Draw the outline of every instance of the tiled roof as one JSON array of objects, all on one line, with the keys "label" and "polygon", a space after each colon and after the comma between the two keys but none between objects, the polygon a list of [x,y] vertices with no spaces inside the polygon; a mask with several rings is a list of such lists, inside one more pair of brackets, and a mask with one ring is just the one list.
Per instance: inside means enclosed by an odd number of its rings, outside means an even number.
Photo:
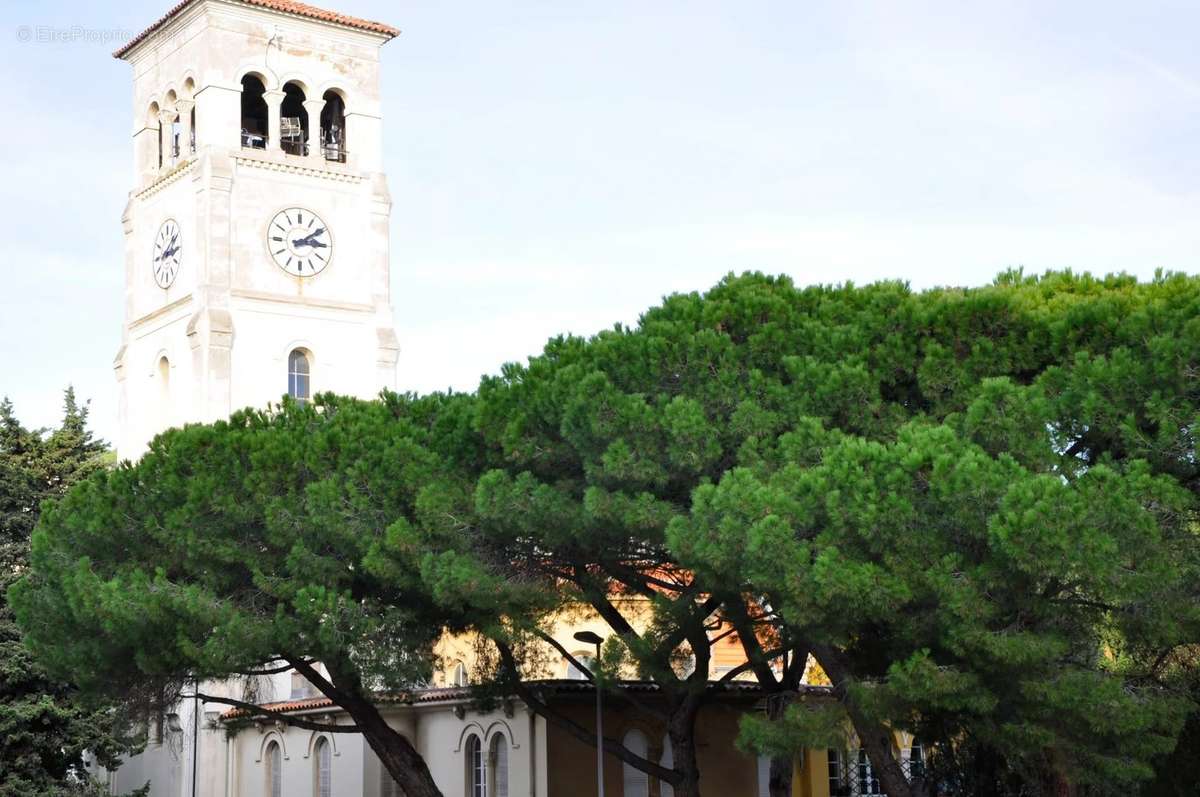
[{"label": "tiled roof", "polygon": [[[400,34],[399,30],[383,23],[359,18],[319,8],[292,0],[237,0],[244,4],[369,31],[387,36],[390,39]],[[176,15],[192,4],[196,0],[182,0],[161,18],[127,42],[112,54],[115,58],[120,58],[135,46],[164,25]]]},{"label": "tiled roof", "polygon": [[[420,689],[401,693],[382,693],[375,696],[375,702],[385,704],[415,705],[467,699],[473,694],[470,686]],[[332,700],[324,696],[299,700],[285,701],[261,704],[261,708],[271,711],[285,713],[336,707]],[[552,692],[556,694],[591,693],[593,689],[590,681],[557,679],[530,682],[529,686],[542,692]],[[735,680],[719,684],[711,681],[709,687],[714,693],[752,696],[764,694],[762,688],[756,682]],[[620,688],[626,691],[649,693],[659,691],[660,686],[652,681],[622,681]],[[832,694],[831,687],[804,685],[798,692],[805,696],[828,696]],[[221,719],[232,719],[248,716],[247,709],[235,708],[221,714]]]}]

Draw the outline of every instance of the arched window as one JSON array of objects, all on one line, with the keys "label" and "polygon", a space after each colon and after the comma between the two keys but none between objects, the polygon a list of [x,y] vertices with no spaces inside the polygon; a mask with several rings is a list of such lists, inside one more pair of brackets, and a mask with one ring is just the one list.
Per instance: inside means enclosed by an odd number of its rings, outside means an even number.
[{"label": "arched window", "polygon": [[270,797],[282,797],[282,758],[280,745],[272,740],[267,746],[265,758],[266,768],[266,794]]},{"label": "arched window", "polygon": [[[671,746],[671,742],[668,734],[664,734],[662,740],[662,752],[658,763],[665,768],[669,769],[673,769],[674,765],[673,758],[673,750]],[[670,784],[660,780],[659,785],[659,793],[660,797],[673,797],[674,793],[673,788]]]},{"label": "arched window", "polygon": [[465,687],[469,685],[469,674],[464,663],[456,662],[451,671],[451,685],[457,687]]},{"label": "arched window", "polygon": [[173,415],[172,408],[170,378],[171,367],[167,356],[163,355],[158,359],[156,379],[159,393],[158,418],[159,426],[169,426]]},{"label": "arched window", "polygon": [[337,91],[328,90],[322,95],[325,103],[321,113],[320,125],[322,153],[325,159],[344,163],[346,159],[346,132],[345,103],[343,98]]},{"label": "arched window", "polygon": [[[194,101],[190,110],[188,123],[189,139],[187,143],[188,152],[194,154],[196,151],[196,110]],[[195,96],[195,81],[190,77],[185,79],[183,88],[185,97],[190,100],[194,100]]]},{"label": "arched window", "polygon": [[311,398],[310,385],[310,365],[309,358],[306,352],[300,349],[296,349],[291,352],[288,359],[288,395],[300,402],[305,402]]},{"label": "arched window", "polygon": [[[647,774],[627,763],[623,763],[623,797],[649,797],[649,783]],[[632,729],[623,736],[623,745],[636,755],[645,758],[648,750],[648,739],[640,730]]]},{"label": "arched window", "polygon": [[309,125],[308,113],[303,103],[306,99],[304,90],[297,82],[288,82],[283,86],[284,94],[280,110],[280,146],[283,151],[295,155],[306,155]]},{"label": "arched window", "polygon": [[156,154],[152,157],[148,159],[157,168],[162,168],[162,140],[161,131],[160,108],[157,102],[152,102],[149,108],[147,118],[146,127],[153,131],[155,141],[150,147],[150,151]]},{"label": "arched window", "polygon": [[[566,665],[566,679],[571,680],[590,680],[588,674],[571,662],[567,660]],[[587,652],[573,652],[571,656],[590,672],[594,669],[594,655]]]},{"label": "arched window", "polygon": [[508,742],[503,734],[497,734],[492,740],[489,757],[490,783],[490,792],[493,797],[508,797]]},{"label": "arched window", "polygon": [[181,143],[182,124],[180,116],[176,114],[172,122],[171,137],[171,154],[172,158],[179,158],[182,154]]},{"label": "arched window", "polygon": [[467,738],[466,751],[467,779],[468,787],[467,797],[487,797],[487,781],[484,755],[480,738],[473,734]]},{"label": "arched window", "polygon": [[265,87],[261,79],[255,75],[249,74],[242,78],[241,109],[241,143],[242,147],[265,149],[267,145],[268,129],[268,108],[264,97]]},{"label": "arched window", "polygon": [[331,780],[331,746],[325,738],[319,738],[316,743],[314,749],[314,797],[331,797],[332,793]]}]

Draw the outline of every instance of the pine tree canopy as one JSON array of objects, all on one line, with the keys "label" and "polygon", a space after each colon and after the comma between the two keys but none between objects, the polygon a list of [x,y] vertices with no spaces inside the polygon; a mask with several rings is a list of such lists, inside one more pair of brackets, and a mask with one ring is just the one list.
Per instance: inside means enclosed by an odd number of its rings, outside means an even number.
[{"label": "pine tree canopy", "polygon": [[62,422],[51,431],[30,431],[20,423],[10,400],[0,401],[0,794],[4,797],[39,797],[85,793],[89,787],[82,759],[86,750],[102,763],[115,764],[117,754],[132,748],[113,706],[95,703],[66,683],[52,679],[30,654],[5,598],[8,587],[28,569],[29,540],[43,504],[59,499],[70,487],[101,468],[108,446],[93,438],[87,424],[87,406],[78,404],[72,389],[67,388]]},{"label": "pine tree canopy", "polygon": [[[730,276],[706,293],[672,295],[630,327],[618,326],[590,338],[559,337],[525,364],[509,364],[471,395],[385,396],[373,403],[328,396],[163,433],[138,463],[95,473],[45,512],[34,535],[32,571],[9,592],[31,645],[54,673],[97,691],[254,670],[272,659],[323,661],[354,720],[370,726],[368,685],[404,686],[428,676],[430,645],[441,629],[476,632],[494,645],[494,681],[522,696],[522,658],[555,608],[582,602],[612,628],[602,671],[627,666],[660,685],[674,769],[634,761],[686,797],[701,794],[694,735],[717,634],[734,631],[749,661],[743,671],[775,695],[792,694],[810,656],[832,682],[837,701],[823,708],[796,701],[783,713],[746,722],[745,744],[781,756],[798,746],[836,745],[838,728],[854,732],[892,796],[925,794],[931,784],[906,781],[883,736],[891,729],[916,735],[934,750],[930,775],[977,794],[1001,794],[1009,784],[1067,783],[1127,793],[1170,753],[1192,704],[1184,684],[1200,636],[1197,422],[1200,410],[1200,278],[1163,274],[1152,281],[1055,273],[1035,278],[1010,272],[984,288],[913,291],[903,284],[797,288],[786,277]],[[634,619],[615,597],[644,597],[654,616]],[[394,742],[368,736],[377,752]]]}]

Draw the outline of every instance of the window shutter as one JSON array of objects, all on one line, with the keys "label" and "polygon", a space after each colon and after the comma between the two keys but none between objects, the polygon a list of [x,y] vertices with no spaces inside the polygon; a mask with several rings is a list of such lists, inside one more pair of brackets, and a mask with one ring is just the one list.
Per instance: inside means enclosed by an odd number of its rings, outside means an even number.
[{"label": "window shutter", "polygon": [[493,764],[494,790],[494,797],[508,797],[508,746],[506,738],[502,735],[498,735],[493,742],[493,748],[494,760]]},{"label": "window shutter", "polygon": [[[649,793],[648,775],[626,763],[623,766],[623,797],[648,797]],[[648,749],[648,743],[644,734],[635,729],[626,733],[623,739],[624,746],[634,753],[642,757],[646,756]]]},{"label": "window shutter", "polygon": [[270,797],[282,797],[281,749],[277,743],[271,742],[268,754],[268,764],[270,771],[269,775],[270,779]]},{"label": "window shutter", "polygon": [[331,797],[332,793],[331,784],[331,749],[329,743],[321,738],[317,743],[317,749],[318,787],[317,792],[319,797]]}]

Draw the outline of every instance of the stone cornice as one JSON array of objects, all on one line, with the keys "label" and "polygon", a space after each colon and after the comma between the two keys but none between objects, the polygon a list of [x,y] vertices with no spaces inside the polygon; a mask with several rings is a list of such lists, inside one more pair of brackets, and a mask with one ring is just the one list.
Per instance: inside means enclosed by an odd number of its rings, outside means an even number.
[{"label": "stone cornice", "polygon": [[172,170],[154,180],[146,187],[135,193],[135,197],[140,200],[151,196],[177,180],[192,169],[196,162],[196,158],[192,157],[174,166]]},{"label": "stone cornice", "polygon": [[187,306],[193,301],[191,293],[166,305],[150,312],[129,323],[128,328],[131,333],[155,321],[163,319],[175,311]]},{"label": "stone cornice", "polygon": [[373,313],[376,309],[370,304],[315,298],[306,296],[298,297],[294,295],[270,293],[243,289],[234,289],[229,293],[233,298],[262,302],[285,304],[293,308],[302,307],[348,311],[360,313]]},{"label": "stone cornice", "polygon": [[278,172],[302,175],[339,182],[360,184],[365,178],[360,174],[331,166],[315,167],[299,162],[293,163],[268,156],[261,156],[246,154],[246,149],[232,157],[238,165]]}]

